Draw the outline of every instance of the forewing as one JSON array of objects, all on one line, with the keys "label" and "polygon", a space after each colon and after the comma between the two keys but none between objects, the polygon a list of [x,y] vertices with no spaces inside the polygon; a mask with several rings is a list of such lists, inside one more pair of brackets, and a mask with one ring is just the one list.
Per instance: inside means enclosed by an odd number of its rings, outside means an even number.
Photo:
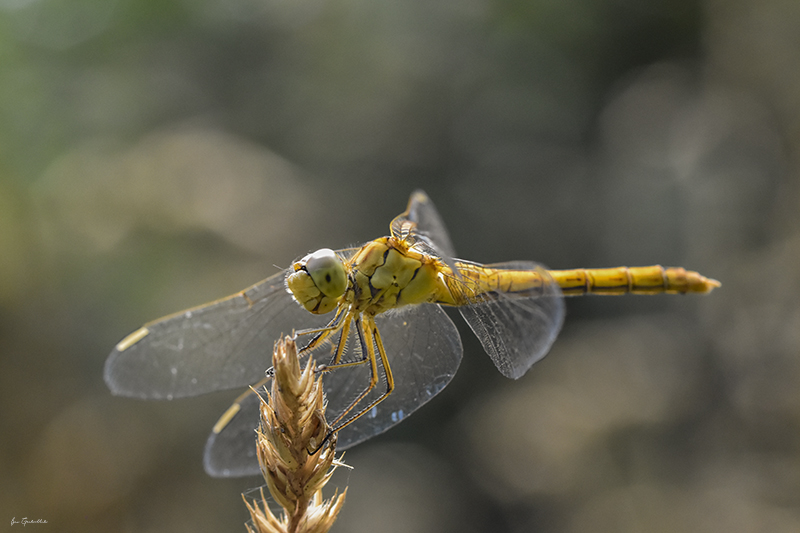
[{"label": "forewing", "polygon": [[[113,393],[118,395],[151,399],[168,399],[198,395],[213,391],[245,386],[263,379],[265,370],[271,366],[271,356],[274,342],[283,334],[291,334],[293,330],[323,326],[331,317],[312,315],[295,302],[284,286],[285,273],[282,272],[229,297],[151,322],[118,344],[106,361],[104,373],[105,381]],[[143,335],[138,341],[131,343],[135,335]]]},{"label": "forewing", "polygon": [[[395,380],[395,391],[374,408],[340,431],[336,448],[344,450],[391,428],[427,402],[447,385],[454,375],[460,363],[463,351],[457,330],[452,321],[439,306],[427,304],[413,307],[406,311],[376,318]],[[218,433],[212,433],[206,443],[204,463],[208,474],[218,477],[253,475],[260,471],[255,455],[255,429],[258,424],[258,396],[252,394],[242,399],[240,412]],[[357,366],[338,369],[324,374],[323,379],[327,404],[326,418],[331,423],[369,383],[370,371],[368,363]],[[361,404],[366,405],[386,391],[383,379]],[[350,349],[348,360],[357,359],[361,354],[359,349]],[[324,362],[324,350],[316,350],[315,356],[319,362]],[[351,336],[350,347],[356,342]],[[383,369],[378,367],[382,377]]]},{"label": "forewing", "polygon": [[524,375],[532,365],[546,355],[560,330],[564,319],[564,301],[559,287],[543,267],[535,263],[519,261],[485,266],[501,270],[537,270],[544,281],[543,287],[534,292],[509,294],[501,292],[491,292],[484,295],[480,301],[459,307],[460,312],[502,374],[507,377],[516,379]]}]

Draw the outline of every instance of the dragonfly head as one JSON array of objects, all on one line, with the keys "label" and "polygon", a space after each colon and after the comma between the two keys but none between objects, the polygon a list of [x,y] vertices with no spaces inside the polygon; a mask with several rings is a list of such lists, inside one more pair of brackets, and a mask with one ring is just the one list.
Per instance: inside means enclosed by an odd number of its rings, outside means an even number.
[{"label": "dragonfly head", "polygon": [[333,250],[324,248],[312,253],[293,263],[286,281],[288,289],[292,294],[296,301],[309,311],[315,314],[322,314],[330,312],[337,307],[347,288],[347,272],[342,261]]}]

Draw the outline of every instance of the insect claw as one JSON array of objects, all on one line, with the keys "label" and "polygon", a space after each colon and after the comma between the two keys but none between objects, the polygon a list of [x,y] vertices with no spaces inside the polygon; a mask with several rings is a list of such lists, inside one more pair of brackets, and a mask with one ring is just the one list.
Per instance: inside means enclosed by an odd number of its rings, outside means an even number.
[{"label": "insect claw", "polygon": [[328,431],[325,437],[321,443],[314,449],[313,450],[308,452],[310,456],[312,456],[319,452],[322,448],[326,446],[326,444],[329,444],[332,436],[333,436],[334,432],[332,431]]}]

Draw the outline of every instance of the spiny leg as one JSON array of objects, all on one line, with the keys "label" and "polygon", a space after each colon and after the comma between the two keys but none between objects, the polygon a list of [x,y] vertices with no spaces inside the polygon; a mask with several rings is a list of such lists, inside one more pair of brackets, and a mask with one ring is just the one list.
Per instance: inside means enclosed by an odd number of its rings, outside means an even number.
[{"label": "spiny leg", "polygon": [[[343,334],[339,341],[332,361],[336,361],[340,357],[344,351],[347,336],[349,332],[350,315],[339,308],[334,316],[328,324],[322,328],[306,329],[293,332],[294,339],[300,336],[314,335],[312,339],[304,346],[298,350],[298,359],[321,346],[330,336],[335,334],[338,330],[343,330]],[[274,369],[271,367],[265,371],[267,378],[271,378],[274,374]]]},{"label": "spiny leg", "polygon": [[316,371],[326,372],[335,369],[358,365],[365,363],[368,359],[363,350],[361,359],[351,362],[342,363],[341,361],[344,354],[351,327],[351,323],[359,319],[354,317],[355,313],[348,312],[342,313],[338,313],[327,327],[314,330],[303,330],[297,333],[297,335],[303,335],[316,333],[315,337],[304,347],[297,353],[304,354],[317,348],[331,336],[339,332],[340,336],[329,364],[325,365],[318,365]]},{"label": "spiny leg", "polygon": [[[371,368],[371,375],[369,384],[331,424],[332,428],[326,437],[325,441],[311,453],[316,453],[332,435],[349,425],[364,415],[388,397],[395,388],[393,376],[379,331],[372,317],[368,317],[364,320],[367,324],[366,330],[363,328],[360,320],[356,323],[358,335],[362,345],[362,350],[367,353]],[[379,376],[375,349],[377,347],[386,380],[386,391],[355,414],[342,423],[342,419],[348,415],[374,388],[377,383]],[[348,364],[348,366],[361,363],[361,362]]]},{"label": "spiny leg", "polygon": [[[361,327],[361,320],[358,316],[357,318],[348,319],[342,328],[342,332],[337,350],[331,363],[327,365],[319,365],[317,368],[318,371],[327,372],[344,368],[356,366],[367,363],[370,359],[364,339],[363,331]],[[350,325],[351,321],[356,323],[356,335],[361,346],[361,358],[355,361],[341,362],[347,335],[349,334]]]},{"label": "spiny leg", "polygon": [[[338,365],[341,363],[341,359],[345,350],[352,320],[348,315],[344,320],[341,328],[340,337],[333,357],[327,367]],[[324,371],[324,367],[319,369]]]},{"label": "spiny leg", "polygon": [[342,328],[345,324],[349,322],[349,313],[345,312],[342,307],[339,307],[334,317],[325,327],[319,328],[302,330],[295,332],[295,337],[309,335],[314,335],[312,339],[303,347],[298,352],[298,354],[304,354],[317,348],[323,343],[333,334]]},{"label": "spiny leg", "polygon": [[[368,384],[365,388],[330,424],[334,429],[331,430],[331,434],[338,430],[337,426],[342,419],[374,388],[378,380],[378,374],[377,363],[371,329],[364,329],[362,323],[361,317],[355,318],[356,334],[360,342],[363,358],[358,361],[343,363],[333,366],[327,367],[323,370],[329,371],[363,364],[369,362],[370,366],[370,380]],[[372,322],[371,318],[366,318],[367,321]]]},{"label": "spiny leg", "polygon": [[[328,433],[325,438],[316,448],[309,452],[312,455],[318,452],[340,428],[353,421],[349,420],[344,424],[339,424],[342,418],[346,416],[375,386],[378,380],[378,375],[377,362],[374,351],[374,347],[372,333],[374,326],[374,321],[370,318],[366,319],[370,322],[370,327],[365,331],[362,326],[362,321],[360,316],[354,319],[356,327],[356,335],[361,346],[361,352],[366,355],[362,360],[350,363],[344,363],[322,369],[328,371],[363,364],[368,361],[370,362],[370,380],[367,386],[330,424],[332,428]],[[355,418],[363,414],[362,410]]]},{"label": "spiny leg", "polygon": [[[330,424],[332,428],[322,443],[309,453],[313,454],[323,447],[332,435],[361,417],[391,394],[394,389],[394,380],[382,340],[373,317],[365,317],[366,329],[362,323],[361,316],[337,312],[337,314],[327,327],[314,330],[299,331],[297,335],[317,334],[299,353],[315,349],[331,335],[341,330],[341,335],[331,364],[318,366],[317,371],[328,372],[344,368],[370,363],[370,381],[364,389]],[[386,381],[386,391],[368,405],[342,423],[342,420],[357,407],[376,386],[379,379],[379,373],[375,351],[376,346],[380,357]],[[351,321],[356,323],[355,332],[361,347],[362,358],[356,361],[341,362],[347,338],[351,325]]]}]

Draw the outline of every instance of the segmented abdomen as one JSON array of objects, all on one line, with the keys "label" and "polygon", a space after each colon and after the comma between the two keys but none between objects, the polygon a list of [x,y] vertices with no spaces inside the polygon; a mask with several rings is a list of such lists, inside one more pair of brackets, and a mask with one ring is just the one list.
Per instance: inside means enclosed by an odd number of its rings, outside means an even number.
[{"label": "segmented abdomen", "polygon": [[721,285],[718,281],[707,278],[694,271],[688,271],[680,267],[665,268],[658,265],[645,267],[623,267],[599,269],[545,270],[541,269],[519,270],[458,262],[459,276],[448,276],[446,283],[448,290],[440,293],[438,302],[447,305],[464,305],[481,301],[500,293],[529,297],[543,294],[548,283],[557,282],[564,296],[577,296],[587,294],[608,295],[639,294],[644,295],[663,294],[707,293]]},{"label": "segmented abdomen", "polygon": [[624,267],[596,269],[550,270],[549,275],[560,285],[563,295],[574,295],[593,294],[606,295],[639,294],[647,295],[665,293],[669,294],[706,293],[721,285],[718,281],[704,277],[697,272],[678,267],[665,268],[658,265],[645,267]]}]

